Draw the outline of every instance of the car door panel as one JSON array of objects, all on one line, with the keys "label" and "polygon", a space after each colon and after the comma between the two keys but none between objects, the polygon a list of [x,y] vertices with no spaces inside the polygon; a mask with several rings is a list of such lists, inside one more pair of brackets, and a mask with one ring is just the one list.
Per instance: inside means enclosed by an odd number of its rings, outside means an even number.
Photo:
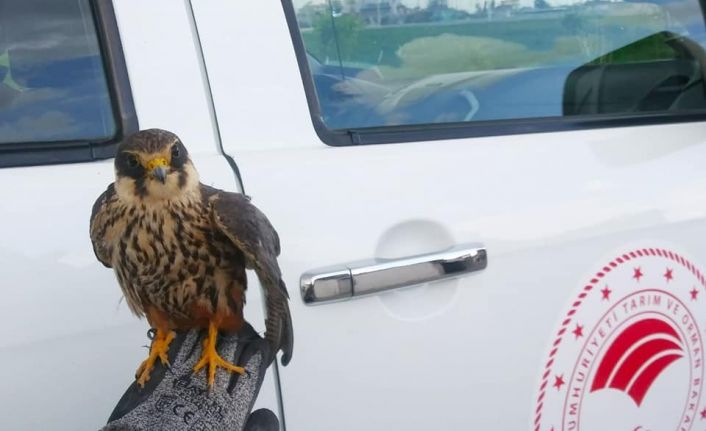
[{"label": "car door panel", "polygon": [[[487,269],[459,279],[321,306],[304,306],[298,297],[292,302],[297,344],[295,361],[281,372],[285,408],[290,426],[320,429],[430,429],[440,422],[449,427],[492,428],[502,418],[504,429],[524,428],[529,422],[545,352],[552,340],[554,326],[581,283],[608,261],[606,256],[636,247],[670,245],[699,259],[704,254],[696,233],[704,229],[703,181],[697,161],[701,150],[703,125],[695,124],[481,139],[470,142],[440,142],[371,147],[281,152],[239,152],[238,164],[252,198],[269,214],[283,238],[283,265],[289,286],[296,284],[298,275],[314,267],[372,257],[385,258],[436,251],[430,241],[397,237],[395,246],[383,243],[387,233],[402,223],[419,219],[448,233],[450,245],[476,240],[486,246],[489,260]],[[301,190],[297,205],[292,205],[277,192],[276,185],[286,183],[289,190]],[[636,141],[651,151],[628,158]],[[437,313],[422,313],[420,304],[437,303]],[[376,254],[383,248],[395,248],[398,256]],[[521,409],[522,413],[504,414],[505,406]],[[667,144],[675,134],[681,138],[671,148]],[[294,166],[305,169],[307,176],[297,175]],[[405,181],[382,180],[394,176]]]},{"label": "car door panel", "polygon": [[[311,122],[302,120],[308,109],[294,53],[281,48],[290,39],[279,3],[253,5],[204,0],[193,3],[225,151],[235,160],[249,195],[273,222],[282,239],[281,265],[289,288],[295,331],[295,350],[291,365],[279,369],[286,426],[293,429],[410,429],[534,429],[547,358],[555,346],[557,330],[584,285],[614,257],[634,249],[667,247],[689,256],[696,265],[703,264],[705,251],[700,240],[706,213],[705,186],[701,168],[705,127],[699,122],[499,136],[481,138],[338,147],[325,147]],[[313,269],[373,258],[388,259],[433,252],[464,243],[480,243],[488,250],[488,268],[466,276],[344,301],[305,306],[296,289],[301,275]],[[264,32],[263,22],[280,22]],[[551,429],[550,424],[539,421],[540,429]]]}]

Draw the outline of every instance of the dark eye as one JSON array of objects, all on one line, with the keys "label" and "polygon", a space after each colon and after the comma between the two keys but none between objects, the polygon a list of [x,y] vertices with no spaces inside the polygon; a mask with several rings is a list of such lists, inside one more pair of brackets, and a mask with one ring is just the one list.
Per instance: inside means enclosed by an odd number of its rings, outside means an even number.
[{"label": "dark eye", "polygon": [[171,151],[171,155],[172,159],[178,159],[180,156],[181,152],[180,152],[178,144],[176,144],[172,146]]},{"label": "dark eye", "polygon": [[126,157],[126,163],[129,168],[135,168],[139,165],[139,161],[138,161],[136,156],[132,154],[127,154]]}]

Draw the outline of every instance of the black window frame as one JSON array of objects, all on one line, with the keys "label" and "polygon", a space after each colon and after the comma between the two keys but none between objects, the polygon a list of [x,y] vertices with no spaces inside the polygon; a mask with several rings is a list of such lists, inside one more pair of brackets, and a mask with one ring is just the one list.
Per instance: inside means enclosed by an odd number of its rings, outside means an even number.
[{"label": "black window frame", "polygon": [[[603,114],[560,117],[543,117],[463,122],[435,123],[342,129],[338,130],[328,128],[324,122],[308,60],[304,42],[298,27],[293,0],[281,0],[303,83],[309,109],[315,131],[323,143],[330,146],[344,146],[414,142],[483,137],[584,130],[621,127],[670,124],[706,121],[706,109],[675,113]],[[706,26],[706,0],[699,0],[702,16]]]},{"label": "black window frame", "polygon": [[106,159],[114,157],[117,147],[124,137],[139,130],[139,125],[134,105],[130,83],[112,0],[90,0],[89,4],[91,8],[96,28],[100,51],[116,127],[114,135],[109,139],[100,141],[78,140],[13,143],[0,144],[0,168],[72,163]]}]

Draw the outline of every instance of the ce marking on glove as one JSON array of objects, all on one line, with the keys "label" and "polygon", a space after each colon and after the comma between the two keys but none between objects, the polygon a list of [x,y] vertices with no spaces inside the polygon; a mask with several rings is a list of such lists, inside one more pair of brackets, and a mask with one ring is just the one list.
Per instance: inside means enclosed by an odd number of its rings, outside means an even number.
[{"label": "ce marking on glove", "polygon": [[178,417],[182,419],[185,424],[189,425],[191,420],[196,413],[187,409],[187,404],[175,403],[177,396],[171,396],[163,395],[158,400],[155,407],[157,411],[164,413],[172,404],[174,404],[171,408],[172,413]]}]

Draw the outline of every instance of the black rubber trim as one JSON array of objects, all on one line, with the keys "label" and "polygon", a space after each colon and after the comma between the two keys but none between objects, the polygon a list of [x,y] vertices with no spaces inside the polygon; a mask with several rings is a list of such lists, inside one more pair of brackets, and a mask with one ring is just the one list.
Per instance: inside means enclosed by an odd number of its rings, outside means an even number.
[{"label": "black rubber trim", "polygon": [[110,158],[114,157],[117,146],[124,137],[139,130],[139,126],[134,104],[125,60],[112,0],[91,0],[90,3],[94,18],[116,124],[116,132],[114,136],[106,140],[36,142],[0,145],[0,168],[5,167],[40,165],[81,162]]},{"label": "black rubber trim", "polygon": [[328,145],[335,146],[341,146],[354,144],[350,133],[346,131],[333,131],[327,128],[323,121],[315,87],[313,81],[306,55],[304,44],[298,29],[294,7],[291,0],[281,0],[290,34],[294,47],[295,53],[299,66],[301,78],[304,86],[308,105],[313,125],[317,134],[322,141]]},{"label": "black rubber trim", "polygon": [[[314,128],[322,142],[331,146],[343,146],[411,142],[507,135],[580,130],[706,121],[706,109],[677,113],[613,114],[586,116],[551,117],[470,122],[422,124],[339,130],[329,129],[324,123],[313,80],[310,70],[303,41],[299,31],[292,0],[281,0],[300,71]],[[703,0],[699,2],[704,13],[703,7]]]},{"label": "black rubber trim", "polygon": [[501,120],[477,122],[470,125],[466,123],[448,123],[385,127],[353,130],[346,132],[352,142],[346,145],[359,145],[454,139],[495,136],[585,130],[594,129],[652,125],[706,121],[706,109],[691,111],[687,113],[669,113],[630,115],[598,115],[575,117],[551,117],[527,119]]}]

